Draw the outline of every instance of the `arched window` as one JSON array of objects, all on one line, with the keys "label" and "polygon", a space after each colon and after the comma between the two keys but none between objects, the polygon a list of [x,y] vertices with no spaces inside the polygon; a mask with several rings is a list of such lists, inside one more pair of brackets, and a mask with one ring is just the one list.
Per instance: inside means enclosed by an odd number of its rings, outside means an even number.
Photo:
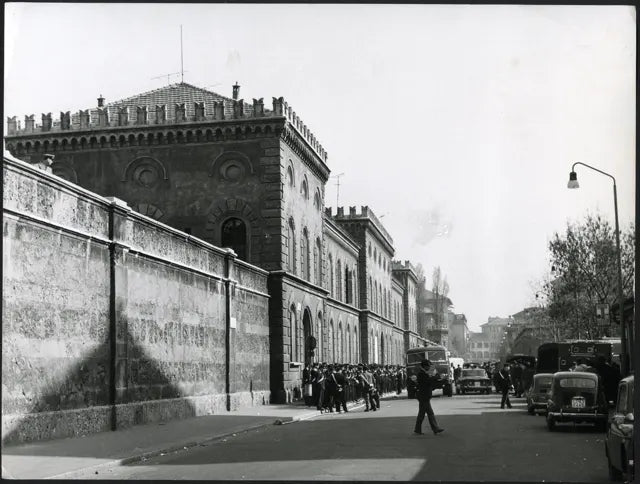
[{"label": "arched window", "polygon": [[293,168],[290,164],[287,169],[287,182],[288,186],[292,187],[295,185],[294,180],[294,175]]},{"label": "arched window", "polygon": [[386,305],[386,289],[383,288],[382,291],[382,299],[383,297],[382,306],[383,310],[382,311],[383,316],[386,317],[387,308]]},{"label": "arched window", "polygon": [[306,280],[310,281],[310,253],[309,240],[307,228],[305,227],[303,230],[301,238],[301,258],[300,256],[301,264],[301,277]]},{"label": "arched window", "polygon": [[294,224],[293,219],[290,219],[288,225],[288,238],[287,242],[288,246],[288,258],[287,263],[288,269],[291,273],[296,274],[295,247],[296,246],[295,239],[295,235]]},{"label": "arched window", "polygon": [[358,296],[357,281],[357,267],[353,267],[355,268],[352,271],[352,285],[353,301],[353,305],[357,307],[358,307],[358,300],[359,300]]},{"label": "arched window", "polygon": [[308,201],[309,195],[308,183],[306,178],[306,177],[304,177],[301,186],[301,193],[304,199]]},{"label": "arched window", "polygon": [[317,316],[316,327],[316,332],[315,336],[317,341],[317,347],[315,353],[319,361],[323,361],[323,351],[324,347],[323,342],[323,323],[322,314],[320,311]]},{"label": "arched window", "polygon": [[372,310],[373,308],[373,299],[374,301],[373,294],[373,288],[372,279],[370,275],[369,277],[368,300],[367,305],[368,309]]},{"label": "arched window", "polygon": [[331,297],[335,297],[334,290],[334,275],[333,258],[331,254],[330,253],[328,259],[329,269],[328,273],[329,281],[329,287],[328,287]]},{"label": "arched window", "polygon": [[353,357],[356,363],[360,363],[362,360],[360,356],[360,341],[358,338],[358,323],[356,323],[356,324],[353,328],[353,347],[354,349],[353,353]]},{"label": "arched window", "polygon": [[330,362],[335,362],[335,357],[336,343],[334,323],[331,319],[329,326],[329,349],[328,353],[329,353],[328,357]]},{"label": "arched window", "polygon": [[289,351],[290,357],[290,361],[293,362],[297,361],[297,352],[296,354],[297,346],[297,331],[296,310],[295,305],[292,305],[289,310],[290,330],[290,346]]},{"label": "arched window", "polygon": [[344,357],[343,348],[344,338],[343,327],[342,322],[339,322],[338,329],[338,339],[337,356],[337,360],[335,360],[339,363],[343,363],[344,361]]},{"label": "arched window", "polygon": [[337,261],[336,272],[336,299],[342,301],[342,265],[340,260]]},{"label": "arched window", "polygon": [[239,259],[247,260],[247,232],[245,223],[241,220],[237,218],[229,218],[223,224],[221,230],[221,243],[222,247],[229,247],[235,251]]},{"label": "arched window", "polygon": [[321,286],[322,284],[322,249],[321,242],[319,238],[317,238],[315,243],[314,250],[314,270],[316,285]]}]

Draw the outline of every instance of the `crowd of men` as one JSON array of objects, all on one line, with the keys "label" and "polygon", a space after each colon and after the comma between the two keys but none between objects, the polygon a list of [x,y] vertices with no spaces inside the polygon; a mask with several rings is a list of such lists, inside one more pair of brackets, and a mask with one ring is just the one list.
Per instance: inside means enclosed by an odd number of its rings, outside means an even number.
[{"label": "crowd of men", "polygon": [[392,393],[400,394],[406,387],[407,374],[405,367],[398,365],[380,365],[374,364],[366,365],[314,363],[305,367],[302,376],[302,389],[304,401],[307,406],[313,406],[322,412],[348,412],[347,402],[358,402],[363,400],[365,405],[365,412],[380,410],[380,395],[387,393]]}]

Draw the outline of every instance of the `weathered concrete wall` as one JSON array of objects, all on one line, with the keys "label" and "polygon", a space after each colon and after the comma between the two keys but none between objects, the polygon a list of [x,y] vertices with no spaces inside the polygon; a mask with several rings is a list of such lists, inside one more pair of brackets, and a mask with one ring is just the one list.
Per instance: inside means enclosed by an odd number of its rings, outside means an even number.
[{"label": "weathered concrete wall", "polygon": [[269,402],[269,338],[267,272],[238,261],[229,253],[136,213],[114,201],[110,201],[21,162],[3,160],[4,185],[3,231],[3,280],[2,433],[3,443],[78,435],[136,424],[226,411],[247,404],[260,404]]},{"label": "weathered concrete wall", "polygon": [[[14,430],[13,437],[17,440],[29,439],[41,435],[56,437],[66,435],[76,429],[82,433],[88,428],[103,430],[109,428],[108,412],[102,407],[110,402],[106,382],[110,377],[108,342],[109,334],[109,283],[108,218],[106,206],[58,185],[42,182],[37,173],[19,166],[4,164],[3,237],[2,400],[3,438],[7,430]],[[90,407],[98,409],[87,421],[78,415],[76,410]],[[56,412],[75,416],[56,423],[51,414]],[[40,415],[22,426],[22,415]]]}]

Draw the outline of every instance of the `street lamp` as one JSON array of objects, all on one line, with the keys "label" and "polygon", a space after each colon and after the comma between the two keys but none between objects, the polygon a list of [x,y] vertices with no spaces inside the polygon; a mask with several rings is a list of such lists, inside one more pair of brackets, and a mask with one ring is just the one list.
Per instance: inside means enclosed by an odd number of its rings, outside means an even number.
[{"label": "street lamp", "polygon": [[618,218],[617,191],[615,178],[611,175],[603,171],[581,162],[577,162],[573,164],[569,180],[567,186],[570,190],[579,188],[575,166],[580,165],[584,166],[604,175],[610,177],[613,181],[613,188],[615,216],[616,245],[618,254],[617,261],[618,294],[621,334],[621,374],[624,378],[628,373],[628,357],[627,344],[626,325],[624,320],[623,307],[623,298],[622,275],[621,261],[620,234]]}]

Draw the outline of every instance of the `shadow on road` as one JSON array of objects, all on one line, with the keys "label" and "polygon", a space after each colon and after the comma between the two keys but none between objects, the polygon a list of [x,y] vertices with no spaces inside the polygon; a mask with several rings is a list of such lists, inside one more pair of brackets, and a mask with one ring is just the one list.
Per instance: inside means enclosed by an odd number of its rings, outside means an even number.
[{"label": "shadow on road", "polygon": [[387,460],[390,467],[398,460],[414,463],[413,480],[476,481],[480,480],[525,481],[602,482],[606,477],[606,461],[599,441],[603,437],[589,429],[564,432],[548,432],[544,421],[519,412],[489,413],[481,415],[438,415],[438,423],[447,430],[438,436],[431,434],[426,420],[423,426],[424,436],[412,434],[415,416],[384,416],[385,406],[374,416],[360,411],[339,415],[331,415],[315,420],[250,432],[225,441],[215,442],[195,450],[131,465],[136,467],[189,466],[220,466],[226,470],[239,468],[244,472],[249,465],[285,466],[302,461],[311,463],[326,462],[344,463],[352,460],[355,474],[359,465],[368,466]]}]

